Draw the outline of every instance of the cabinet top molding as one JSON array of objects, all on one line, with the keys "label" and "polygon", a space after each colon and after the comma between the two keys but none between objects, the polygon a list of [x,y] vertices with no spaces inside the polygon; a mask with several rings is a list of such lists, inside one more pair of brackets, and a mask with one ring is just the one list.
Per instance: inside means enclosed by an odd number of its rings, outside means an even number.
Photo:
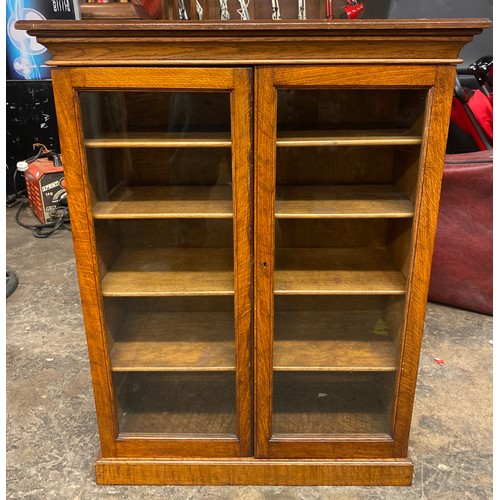
[{"label": "cabinet top molding", "polygon": [[492,27],[489,19],[469,18],[465,19],[330,20],[244,21],[148,21],[141,20],[113,21],[106,20],[66,21],[17,21],[16,28],[26,31],[49,49],[53,58],[48,64],[55,66],[119,65],[145,66],[167,64],[193,65],[202,63],[223,65],[238,64],[273,64],[364,63],[441,63],[456,64],[462,61],[458,57],[461,48],[484,29]]}]

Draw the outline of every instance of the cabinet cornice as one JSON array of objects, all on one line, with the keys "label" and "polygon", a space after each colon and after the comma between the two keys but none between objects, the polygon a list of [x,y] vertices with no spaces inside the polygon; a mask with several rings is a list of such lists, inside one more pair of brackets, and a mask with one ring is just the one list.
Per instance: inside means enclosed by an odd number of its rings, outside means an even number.
[{"label": "cabinet cornice", "polygon": [[213,64],[270,64],[372,63],[386,63],[455,64],[459,62],[458,55],[462,47],[485,28],[492,27],[488,19],[415,19],[379,20],[345,21],[344,20],[272,21],[181,22],[177,21],[18,21],[16,27],[27,31],[51,52],[52,60],[47,63],[52,66],[129,65],[152,65],[171,64],[190,65],[206,63]]}]

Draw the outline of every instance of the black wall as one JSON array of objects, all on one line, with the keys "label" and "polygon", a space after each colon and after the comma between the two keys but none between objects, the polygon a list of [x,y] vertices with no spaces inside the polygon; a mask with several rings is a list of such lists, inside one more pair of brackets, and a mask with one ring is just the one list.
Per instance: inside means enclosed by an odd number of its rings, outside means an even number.
[{"label": "black wall", "polygon": [[[13,194],[14,191],[12,181],[17,162],[34,155],[33,143],[42,143],[50,149],[55,149],[59,151],[59,143],[51,80],[9,80],[6,84],[6,141],[7,195]],[[18,189],[25,186],[20,183]]]},{"label": "black wall", "polygon": [[[391,0],[388,12],[388,17],[396,19],[407,18],[487,18],[493,21],[493,0]],[[464,61],[458,68],[466,67],[480,57],[493,54],[493,29],[489,28],[479,35],[462,50],[460,56]],[[377,3],[377,0],[366,0],[366,3],[371,2]]]}]

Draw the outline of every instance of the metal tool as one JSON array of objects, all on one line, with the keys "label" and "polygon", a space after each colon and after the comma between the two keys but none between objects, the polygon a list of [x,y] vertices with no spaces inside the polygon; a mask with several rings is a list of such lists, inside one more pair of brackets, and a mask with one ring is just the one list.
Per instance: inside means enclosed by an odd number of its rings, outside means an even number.
[{"label": "metal tool", "polygon": [[238,0],[241,8],[237,11],[239,14],[242,20],[250,20],[250,16],[248,11],[249,1],[250,0]]},{"label": "metal tool", "polygon": [[306,20],[307,19],[306,14],[306,0],[298,0],[298,19],[302,20]]},{"label": "metal tool", "polygon": [[272,14],[272,19],[275,20],[280,20],[281,18],[281,16],[279,4],[278,0],[271,0],[272,4],[273,13]]},{"label": "metal tool", "polygon": [[178,9],[179,19],[182,20],[189,20],[189,16],[188,16],[186,8],[184,2],[184,0],[177,0],[178,2]]},{"label": "metal tool", "polygon": [[223,20],[229,20],[230,18],[230,14],[228,9],[227,0],[219,0],[220,2],[220,19]]},{"label": "metal tool", "polygon": [[203,8],[199,1],[200,0],[196,0],[196,10],[198,15],[198,19],[201,20],[203,20],[203,16],[204,12]]}]

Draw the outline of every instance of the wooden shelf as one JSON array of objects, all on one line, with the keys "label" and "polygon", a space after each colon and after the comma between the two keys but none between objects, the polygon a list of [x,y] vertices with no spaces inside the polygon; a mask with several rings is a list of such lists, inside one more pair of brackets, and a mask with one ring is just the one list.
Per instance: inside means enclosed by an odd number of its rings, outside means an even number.
[{"label": "wooden shelf", "polygon": [[403,275],[395,265],[384,248],[290,248],[290,249],[276,249],[276,267],[274,283],[275,295],[347,294],[365,294],[372,295],[405,294],[406,282]]},{"label": "wooden shelf", "polygon": [[173,296],[234,295],[233,262],[233,249],[193,248],[125,248],[118,257],[111,268],[102,280],[101,287],[103,296]]},{"label": "wooden shelf", "polygon": [[390,434],[390,421],[387,411],[387,401],[392,395],[385,378],[392,375],[380,373],[343,375],[332,373],[313,374],[309,373],[277,372],[274,376],[273,419],[273,435],[300,434],[314,435],[359,434]]},{"label": "wooden shelf", "polygon": [[107,134],[100,138],[85,139],[85,146],[89,148],[144,148],[148,147],[163,148],[195,148],[193,147],[207,148],[232,147],[231,138],[229,133],[190,133],[186,132],[176,133],[125,133]]},{"label": "wooden shelf", "polygon": [[421,144],[422,140],[420,135],[412,134],[407,130],[388,130],[378,129],[376,130],[329,130],[285,131],[278,132],[276,143],[277,147],[295,147],[348,146],[376,146],[399,145],[416,145]]},{"label": "wooden shelf", "polygon": [[232,312],[136,312],[127,314],[119,335],[115,341],[111,353],[111,365],[113,371],[235,371],[235,354],[234,317]]},{"label": "wooden shelf", "polygon": [[[391,185],[359,186],[282,186],[278,188],[276,203],[276,218],[282,218],[400,218],[412,218],[414,211],[413,204]],[[95,219],[133,219],[156,218],[232,218],[231,186],[124,186],[112,193],[109,200],[97,202],[92,210]]]},{"label": "wooden shelf", "polygon": [[230,186],[177,186],[173,187],[161,186],[124,186],[110,194],[109,200],[97,202],[92,208],[92,212],[95,219],[138,219],[161,218],[232,218],[233,214],[232,207],[232,194]]},{"label": "wooden shelf", "polygon": [[374,328],[380,319],[382,315],[375,313],[358,313],[315,311],[299,312],[288,311],[275,313],[275,331],[273,361],[275,371],[395,371],[397,366],[397,351],[387,331],[380,332]]},{"label": "wooden shelf", "polygon": [[120,435],[169,434],[197,434],[218,435],[223,434],[236,435],[236,390],[234,373],[148,373],[115,374],[124,377],[119,389],[117,397],[119,406],[118,417]]},{"label": "wooden shelf", "polygon": [[277,218],[401,218],[413,218],[414,210],[414,205],[391,185],[339,185],[337,186],[281,186],[277,188],[275,213]]}]

